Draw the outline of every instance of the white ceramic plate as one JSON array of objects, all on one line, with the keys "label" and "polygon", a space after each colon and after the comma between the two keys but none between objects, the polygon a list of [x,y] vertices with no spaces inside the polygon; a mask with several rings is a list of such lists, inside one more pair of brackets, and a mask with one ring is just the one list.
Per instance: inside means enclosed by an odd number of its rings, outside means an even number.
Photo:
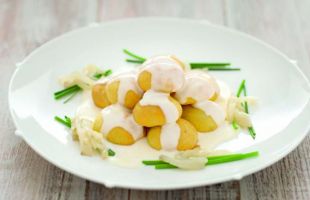
[{"label": "white ceramic plate", "polygon": [[[104,184],[108,187],[118,187],[144,189],[169,189],[184,188],[205,185],[241,178],[264,168],[281,159],[296,147],[306,135],[309,129],[310,109],[309,103],[310,91],[309,83],[303,74],[294,63],[281,53],[268,45],[250,36],[219,26],[204,22],[187,20],[146,18],[147,19],[132,19],[88,26],[66,34],[53,40],[42,46],[29,55],[23,62],[19,63],[10,83],[9,94],[9,102],[11,113],[17,129],[17,133],[39,154],[53,164],[73,174],[96,182]],[[146,56],[167,53],[172,53],[188,61],[228,61],[243,69],[239,72],[212,72],[216,76],[229,84],[234,92],[243,78],[247,80],[248,93],[259,98],[259,107],[252,111],[252,116],[257,134],[257,140],[253,140],[246,134],[241,134],[237,139],[221,146],[229,150],[246,152],[256,150],[260,152],[259,158],[214,166],[210,166],[200,171],[162,170],[155,170],[150,167],[144,167],[137,169],[131,169],[116,166],[97,157],[88,157],[80,156],[78,145],[71,140],[70,134],[64,127],[53,120],[54,115],[73,115],[75,107],[81,100],[79,96],[67,105],[53,99],[53,92],[60,88],[56,81],[59,76],[81,68],[86,64],[93,63],[104,68],[111,68],[115,71],[131,67],[123,61],[126,56],[121,52],[124,47]]]}]

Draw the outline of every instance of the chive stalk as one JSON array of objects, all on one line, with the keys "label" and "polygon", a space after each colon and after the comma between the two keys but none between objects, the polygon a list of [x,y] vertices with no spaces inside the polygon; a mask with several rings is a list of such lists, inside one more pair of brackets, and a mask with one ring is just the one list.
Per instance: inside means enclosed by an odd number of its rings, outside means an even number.
[{"label": "chive stalk", "polygon": [[[236,161],[251,158],[256,157],[260,154],[256,151],[254,152],[253,152],[242,154],[237,154],[225,155],[217,157],[209,157],[207,162],[206,165],[210,165],[221,164],[223,163]],[[177,167],[168,163],[164,163],[166,164],[159,164],[155,165],[155,169],[170,169],[177,168]]]},{"label": "chive stalk", "polygon": [[67,116],[65,116],[65,120],[70,124],[71,127],[71,118],[70,118]]},{"label": "chive stalk", "polygon": [[[224,159],[232,157],[246,157],[250,155],[257,154],[259,153],[256,151],[253,152],[245,153],[240,153],[230,154],[215,156],[207,156],[207,158],[209,161],[212,160]],[[167,162],[160,160],[143,160],[142,163],[146,165],[151,165],[166,164]]]},{"label": "chive stalk", "polygon": [[155,165],[155,169],[172,169],[179,168],[175,166],[168,163],[164,164],[161,164]]},{"label": "chive stalk", "polygon": [[58,95],[67,91],[73,89],[77,87],[77,85],[73,85],[73,86],[68,87],[62,90],[55,92],[54,95]]},{"label": "chive stalk", "polygon": [[[244,103],[244,108],[246,113],[249,114],[248,104],[246,100]],[[246,86],[244,83],[243,92],[243,93],[246,98],[247,94]]]},{"label": "chive stalk", "polygon": [[249,127],[248,129],[249,133],[254,140],[256,136],[256,133],[253,127]]},{"label": "chive stalk", "polygon": [[[230,68],[226,67],[231,65],[231,63],[223,62],[213,62],[215,63],[209,62],[191,62],[193,63],[189,63],[192,70],[193,69],[201,69],[206,68],[211,71],[239,71],[242,69],[238,68]],[[123,49],[123,52],[131,57],[130,59],[126,59],[125,61],[130,63],[134,63],[141,64],[145,62],[146,60],[147,59],[134,53],[126,49]]]},{"label": "chive stalk", "polygon": [[108,149],[108,156],[115,156],[116,153],[111,149]]},{"label": "chive stalk", "polygon": [[108,76],[112,74],[112,71],[113,70],[109,69],[104,72],[104,76]]},{"label": "chive stalk", "polygon": [[77,85],[73,85],[73,86],[66,88],[62,90],[58,91],[54,93],[54,98],[57,99],[55,100],[60,99],[64,97],[77,92],[81,90],[81,88]]},{"label": "chive stalk", "polygon": [[142,60],[126,59],[126,62],[135,63],[141,64],[145,62]]},{"label": "chive stalk", "polygon": [[96,79],[100,79],[102,76],[106,77],[112,74],[112,70],[110,69],[107,70],[101,73],[97,73],[92,76]]},{"label": "chive stalk", "polygon": [[144,160],[141,162],[145,165],[153,165],[166,164],[166,162],[159,160]]},{"label": "chive stalk", "polygon": [[[253,127],[254,126],[248,128],[249,133],[254,140],[256,136],[256,133]],[[249,114],[248,104],[246,100],[244,103],[245,112],[248,114]],[[246,86],[244,83],[243,92],[243,93],[246,98],[247,94]]]},{"label": "chive stalk", "polygon": [[94,79],[99,79],[104,75],[101,73],[97,73],[93,75]]},{"label": "chive stalk", "polygon": [[217,68],[227,68],[225,67],[232,65],[229,63],[195,63],[194,62],[190,63],[190,65],[191,69],[195,69],[208,68],[216,67]]},{"label": "chive stalk", "polygon": [[123,49],[123,52],[131,57],[144,62],[144,61],[147,59],[143,57],[135,54],[126,49]]},{"label": "chive stalk", "polygon": [[[246,159],[256,157],[260,154],[259,153],[258,151],[253,151],[255,152],[243,153],[231,154],[227,155],[215,156],[211,156],[207,157],[208,161],[206,164],[207,165],[221,164],[222,163],[231,162]],[[155,169],[168,169],[177,168],[177,167],[166,162],[159,160],[145,160],[141,162],[146,165],[156,166],[155,167]]]},{"label": "chive stalk", "polygon": [[68,127],[69,128],[71,128],[71,119],[69,117],[65,116],[65,119],[63,119],[57,116],[55,116],[54,119],[58,122]]},{"label": "chive stalk", "polygon": [[244,89],[245,84],[245,80],[242,80],[242,81],[238,89],[237,94],[237,95],[235,96],[240,97],[241,93]]},{"label": "chive stalk", "polygon": [[256,157],[260,154],[256,151],[255,152],[251,152],[243,154],[237,154],[229,156],[229,155],[221,157],[223,158],[212,159],[208,159],[208,161],[207,165],[211,165],[223,163],[236,161],[245,159],[255,157]]},{"label": "chive stalk", "polygon": [[239,127],[235,121],[232,122],[232,127],[236,130],[240,129],[239,128]]},{"label": "chive stalk", "polygon": [[239,71],[242,69],[238,68],[224,68],[212,67],[208,67],[208,70],[211,71]]},{"label": "chive stalk", "polygon": [[[242,81],[237,92],[237,95],[235,96],[240,97],[241,93],[243,92],[243,93],[246,98],[247,94],[247,91],[245,83],[245,80],[242,80]],[[248,129],[249,133],[254,140],[256,136],[256,133],[253,127],[249,127]],[[244,104],[241,105],[244,107],[245,111],[245,113],[249,114],[248,104],[247,101],[244,101]]]}]

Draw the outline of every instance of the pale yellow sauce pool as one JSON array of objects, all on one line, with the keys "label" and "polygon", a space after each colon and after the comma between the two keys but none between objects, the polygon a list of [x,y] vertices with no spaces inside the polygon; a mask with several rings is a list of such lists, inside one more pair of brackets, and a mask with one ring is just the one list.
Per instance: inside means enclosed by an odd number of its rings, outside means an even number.
[{"label": "pale yellow sauce pool", "polygon": [[[138,140],[135,144],[128,146],[115,145],[105,140],[104,142],[108,148],[111,148],[117,154],[113,157],[109,157],[108,160],[120,166],[128,167],[133,168],[137,167],[142,166],[141,160],[156,160],[160,155],[164,154],[170,156],[174,155],[178,151],[165,151],[163,150],[159,151],[152,148],[148,145],[145,137]],[[229,123],[225,122],[216,129],[215,131],[206,133],[198,133],[199,142],[198,143],[201,149],[211,152],[215,150],[220,145],[224,143],[237,137],[239,133],[238,131],[235,131]],[[76,114],[92,117],[96,116],[99,112],[99,110],[92,102],[90,92],[83,92],[84,99],[82,104],[78,108],[79,112]],[[218,81],[221,92],[221,95],[216,102],[220,105],[225,109],[226,107],[227,99],[231,94],[228,86],[224,82]],[[226,152],[224,148],[219,152]]]}]

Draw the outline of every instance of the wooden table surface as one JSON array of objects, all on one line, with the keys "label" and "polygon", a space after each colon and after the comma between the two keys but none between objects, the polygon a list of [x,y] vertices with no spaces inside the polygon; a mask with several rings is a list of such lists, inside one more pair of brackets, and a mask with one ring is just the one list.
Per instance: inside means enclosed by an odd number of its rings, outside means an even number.
[{"label": "wooden table surface", "polygon": [[203,19],[251,34],[269,43],[288,55],[291,59],[296,59],[305,73],[310,77],[310,1],[306,0],[233,0],[127,0],[74,0],[68,1],[54,0],[0,0],[0,199],[142,199],[261,199],[310,199],[310,138],[308,137],[291,153],[285,158],[273,165],[259,172],[244,178],[240,181],[235,181],[204,187],[173,191],[144,191],[120,189],[108,189],[103,186],[80,178],[63,171],[49,163],[37,154],[20,138],[14,135],[15,128],[9,114],[7,98],[8,84],[15,67],[15,63],[20,61],[34,49],[51,39],[63,33],[96,21],[101,22],[128,17],[147,16],[168,16],[198,19]]}]

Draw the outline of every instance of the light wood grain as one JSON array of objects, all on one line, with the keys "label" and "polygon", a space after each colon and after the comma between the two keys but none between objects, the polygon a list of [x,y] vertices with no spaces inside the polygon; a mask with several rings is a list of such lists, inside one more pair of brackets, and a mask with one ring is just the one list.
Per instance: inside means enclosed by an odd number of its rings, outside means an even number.
[{"label": "light wood grain", "polygon": [[310,7],[310,1],[295,1],[294,9],[296,13],[296,15],[298,27],[301,33],[300,32],[300,37],[302,41],[302,46],[305,48],[303,48],[306,52],[304,53],[307,58],[308,62],[308,65],[303,66],[303,70],[309,78],[310,76],[310,69],[309,65],[310,59],[310,25],[309,21],[310,17],[310,11],[309,13]]},{"label": "light wood grain", "polygon": [[0,40],[5,42],[0,42],[0,62],[1,66],[0,91],[1,91],[0,100],[1,104],[0,111],[0,199],[67,199],[71,196],[71,199],[83,199],[84,195],[85,181],[62,171],[41,158],[27,145],[18,137],[14,135],[14,126],[9,115],[7,100],[7,90],[9,79],[15,68],[15,63],[20,61],[31,51],[48,40],[64,32],[77,27],[85,25],[92,21],[96,20],[96,12],[97,8],[96,3],[90,4],[84,4],[83,1],[75,1],[75,4],[48,1],[41,1],[30,0],[26,1],[1,1],[0,22],[1,31]]},{"label": "light wood grain", "polygon": [[15,68],[15,63],[20,61],[31,51],[50,39],[75,28],[86,25],[95,21],[106,21],[129,17],[158,16],[169,16],[207,20],[213,23],[222,24],[251,34],[269,43],[284,52],[292,59],[296,59],[310,78],[310,25],[309,21],[310,13],[310,2],[306,0],[275,0],[271,1],[215,0],[106,0],[91,1],[77,0],[71,1],[1,0],[0,5],[0,54],[0,185],[0,199],[158,199],[310,199],[310,140],[308,136],[299,147],[284,159],[262,171],[244,178],[243,180],[224,183],[211,186],[172,191],[146,191],[119,189],[109,189],[99,184],[90,182],[67,173],[50,164],[39,156],[24,142],[14,135],[14,126],[8,112],[7,88],[10,77]]},{"label": "light wood grain", "polygon": [[[240,30],[255,36],[267,42],[276,47],[286,54],[292,59],[297,60],[299,64],[305,72],[309,72],[309,59],[304,47],[305,38],[301,37],[301,30],[300,21],[297,16],[294,1],[282,1],[279,7],[279,1],[272,1],[268,4],[264,4],[259,1],[236,1],[232,2],[227,3],[228,20],[228,25],[233,28]],[[247,199],[297,199],[302,198],[307,199],[310,195],[308,188],[310,188],[310,169],[305,166],[310,166],[310,161],[306,158],[310,156],[309,149],[310,138],[308,136],[301,145],[292,153],[284,159],[272,166],[260,172],[246,178],[241,181],[241,194]]]}]

